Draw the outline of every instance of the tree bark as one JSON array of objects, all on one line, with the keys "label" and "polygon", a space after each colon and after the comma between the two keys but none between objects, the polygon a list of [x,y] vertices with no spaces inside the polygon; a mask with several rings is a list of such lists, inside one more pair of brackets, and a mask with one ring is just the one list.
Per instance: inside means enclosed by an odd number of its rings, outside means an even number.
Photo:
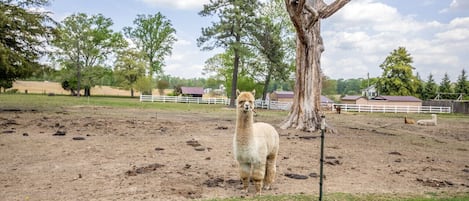
[{"label": "tree bark", "polygon": [[336,0],[329,5],[325,4],[322,0],[285,0],[287,10],[295,28],[297,33],[296,46],[296,80],[294,90],[294,97],[292,106],[289,115],[284,121],[281,126],[282,129],[293,127],[300,130],[312,132],[319,129],[321,120],[320,113],[320,102],[322,83],[322,75],[320,63],[321,54],[324,50],[323,43],[320,33],[320,20],[329,17],[349,2],[351,0]]},{"label": "tree bark", "polygon": [[238,75],[239,63],[239,54],[237,49],[235,49],[234,52],[234,63],[232,81],[231,92],[230,103],[229,107],[233,108],[235,107],[235,103],[237,86]]}]

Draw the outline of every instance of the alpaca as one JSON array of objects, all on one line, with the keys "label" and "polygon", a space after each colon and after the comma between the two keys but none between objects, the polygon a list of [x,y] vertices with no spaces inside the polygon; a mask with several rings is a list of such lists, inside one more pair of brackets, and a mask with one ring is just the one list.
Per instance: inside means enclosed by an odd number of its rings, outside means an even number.
[{"label": "alpaca", "polygon": [[437,116],[436,114],[432,114],[432,119],[428,119],[418,120],[417,123],[419,125],[432,126],[436,126],[437,124]]},{"label": "alpaca", "polygon": [[274,127],[269,124],[260,122],[254,123],[253,117],[254,103],[254,98],[255,90],[251,92],[241,92],[237,89],[237,110],[236,129],[233,140],[233,151],[235,159],[239,162],[239,171],[243,186],[243,191],[247,193],[248,192],[249,180],[251,176],[254,183],[257,195],[261,195],[261,188],[270,189],[272,183],[274,182],[276,173],[276,160],[279,148],[279,136]]},{"label": "alpaca", "polygon": [[409,118],[408,119],[406,115],[404,120],[405,124],[415,124],[415,120]]},{"label": "alpaca", "polygon": [[339,114],[341,114],[341,106],[339,105],[334,105],[335,110],[336,108],[336,113]]}]

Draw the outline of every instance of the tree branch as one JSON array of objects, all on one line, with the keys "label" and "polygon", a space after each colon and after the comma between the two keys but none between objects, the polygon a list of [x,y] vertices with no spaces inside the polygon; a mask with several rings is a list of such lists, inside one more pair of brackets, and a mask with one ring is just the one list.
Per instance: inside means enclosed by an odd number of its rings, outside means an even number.
[{"label": "tree branch", "polygon": [[326,18],[330,16],[336,12],[344,6],[349,2],[351,1],[349,0],[335,0],[334,2],[324,7],[323,7],[319,10],[319,14],[321,18]]},{"label": "tree branch", "polygon": [[309,17],[309,21],[306,27],[304,28],[309,29],[314,25],[315,21],[316,23],[319,19],[319,15],[317,10],[310,5],[306,4],[305,3],[305,7],[304,7],[306,11],[307,11],[312,15]]}]

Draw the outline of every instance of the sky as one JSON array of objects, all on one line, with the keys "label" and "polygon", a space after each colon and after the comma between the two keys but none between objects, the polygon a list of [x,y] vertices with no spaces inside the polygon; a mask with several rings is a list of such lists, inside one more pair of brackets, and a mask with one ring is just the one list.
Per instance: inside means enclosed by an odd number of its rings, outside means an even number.
[{"label": "sky", "polygon": [[[366,78],[369,73],[370,78],[381,76],[382,70],[379,66],[392,51],[404,46],[413,58],[414,73],[418,72],[421,78],[425,81],[431,73],[436,83],[440,83],[445,73],[449,75],[450,80],[455,82],[464,68],[469,75],[469,0],[353,0],[332,16],[321,21],[321,34],[323,38],[325,48],[321,60],[322,69],[326,76],[335,79]],[[57,21],[61,21],[66,17],[75,13],[84,13],[91,15],[100,13],[114,22],[113,31],[122,31],[122,27],[133,26],[133,21],[138,14],[155,14],[159,12],[168,18],[176,30],[177,41],[173,47],[172,55],[165,60],[164,73],[173,76],[187,78],[205,77],[202,72],[204,61],[223,50],[203,51],[197,46],[196,39],[201,36],[201,28],[210,26],[218,18],[202,17],[197,14],[210,0],[58,0],[52,0],[50,5],[44,8],[52,13],[52,17]],[[333,0],[325,0],[327,4]]]}]

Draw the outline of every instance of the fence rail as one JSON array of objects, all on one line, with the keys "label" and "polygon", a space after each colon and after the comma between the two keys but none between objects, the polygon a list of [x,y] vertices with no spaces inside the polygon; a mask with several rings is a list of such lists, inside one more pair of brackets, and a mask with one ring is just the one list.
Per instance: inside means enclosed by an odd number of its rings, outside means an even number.
[{"label": "fence rail", "polygon": [[[409,106],[387,105],[367,105],[345,104],[334,104],[334,106],[340,106],[342,111],[359,112],[369,112],[374,113],[378,112],[385,113],[452,113],[452,107],[426,106]],[[221,104],[228,105],[231,99],[225,98],[207,98],[195,97],[173,96],[140,95],[140,102],[166,102],[183,103],[206,104]],[[290,110],[292,103],[290,102],[266,101],[260,100],[255,100],[256,108],[270,109],[275,110]]]},{"label": "fence rail", "polygon": [[271,101],[257,100],[255,102],[255,107],[258,108],[268,109],[277,110],[289,110],[291,107],[292,103],[288,102]]},{"label": "fence rail", "polygon": [[334,106],[340,106],[342,111],[359,112],[369,112],[374,113],[378,112],[387,113],[451,113],[452,111],[451,107],[428,106],[409,106],[387,105],[367,105],[347,104],[334,104]]},{"label": "fence rail", "polygon": [[165,96],[145,95],[141,95],[140,98],[140,102],[164,102],[185,103],[206,104],[229,104],[229,99],[225,98],[207,98],[195,97],[175,96]]},{"label": "fence rail", "polygon": [[[221,104],[228,105],[231,99],[225,98],[207,98],[195,97],[173,96],[166,96],[146,95],[140,95],[140,102],[166,102],[183,103],[206,104]],[[289,110],[291,106],[291,103],[281,102],[275,101],[271,101],[255,100],[256,108],[270,109],[277,110]]]}]

